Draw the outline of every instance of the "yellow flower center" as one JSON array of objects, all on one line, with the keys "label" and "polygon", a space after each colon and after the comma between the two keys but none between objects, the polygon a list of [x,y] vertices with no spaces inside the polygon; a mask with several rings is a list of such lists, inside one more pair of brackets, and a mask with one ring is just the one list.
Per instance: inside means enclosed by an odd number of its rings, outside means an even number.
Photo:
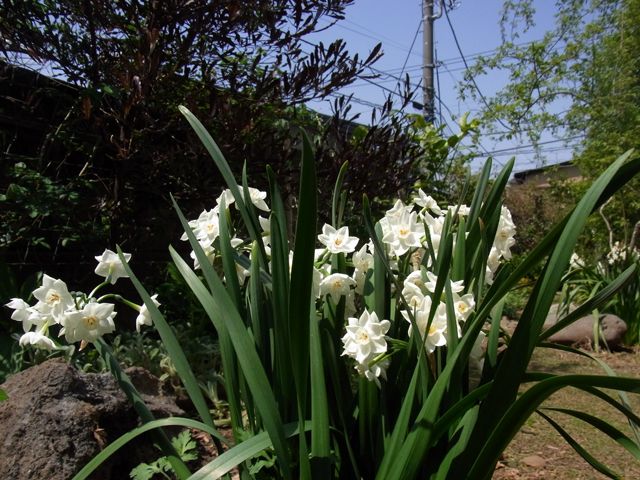
[{"label": "yellow flower center", "polygon": [[47,294],[46,299],[46,303],[50,305],[58,304],[61,300],[60,294],[56,291],[54,290],[50,290]]},{"label": "yellow flower center", "polygon": [[356,338],[356,342],[359,344],[365,344],[369,342],[370,338],[366,330],[362,329],[359,329],[355,336]]},{"label": "yellow flower center", "polygon": [[86,327],[87,328],[91,330],[95,329],[98,327],[99,321],[97,317],[93,315],[89,315],[91,316],[84,317],[83,320]]},{"label": "yellow flower center", "polygon": [[410,232],[410,230],[404,227],[401,227],[399,230],[399,235],[403,237],[408,235]]},{"label": "yellow flower center", "polygon": [[334,241],[334,245],[339,246],[342,244],[342,239],[340,238],[336,238]]}]

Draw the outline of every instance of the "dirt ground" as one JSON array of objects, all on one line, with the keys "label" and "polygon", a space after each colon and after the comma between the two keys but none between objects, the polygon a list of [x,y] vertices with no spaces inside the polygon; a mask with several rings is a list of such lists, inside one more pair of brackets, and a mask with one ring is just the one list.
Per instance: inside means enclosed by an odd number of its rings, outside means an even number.
[{"label": "dirt ground", "polygon": [[[549,479],[580,480],[609,478],[595,470],[567,444],[557,431],[542,417],[534,413],[525,424],[504,453],[493,478],[497,480],[516,479]],[[573,436],[594,457],[625,479],[640,479],[640,462],[611,439],[580,420],[555,412],[545,412]],[[628,435],[633,436],[624,416],[602,401],[575,388],[558,391],[545,402],[543,406],[565,407],[588,412],[608,422]],[[547,348],[536,351],[530,365],[530,370],[562,374],[576,373],[585,374],[603,374],[602,369],[595,363],[584,357]],[[603,352],[595,355],[614,369],[619,376],[638,377],[640,373],[638,361],[640,350],[636,349],[632,351],[611,353]],[[629,394],[629,400],[635,412],[640,411],[640,395]]]}]

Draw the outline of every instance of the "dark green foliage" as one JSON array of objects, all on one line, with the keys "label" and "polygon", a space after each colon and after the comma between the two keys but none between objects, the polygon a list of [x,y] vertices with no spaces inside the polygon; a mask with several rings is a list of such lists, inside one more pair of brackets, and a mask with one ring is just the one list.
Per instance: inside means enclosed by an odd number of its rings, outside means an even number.
[{"label": "dark green foliage", "polygon": [[[3,150],[20,156],[17,146],[30,145],[29,160],[14,158],[45,179],[58,200],[48,205],[61,215],[27,205],[27,212],[41,212],[51,222],[50,235],[41,234],[38,224],[12,245],[12,253],[42,254],[33,261],[46,267],[55,253],[58,266],[69,252],[61,245],[82,237],[84,252],[73,251],[74,260],[90,260],[104,248],[120,243],[147,265],[146,277],[160,273],[149,263],[165,257],[165,247],[180,235],[168,200],[171,192],[190,215],[200,211],[216,198],[224,184],[190,130],[177,118],[177,104],[187,104],[219,140],[236,176],[244,163],[255,187],[268,190],[263,166],[269,163],[279,179],[286,210],[295,210],[295,181],[299,176],[297,128],[306,128],[317,151],[319,184],[332,184],[344,160],[351,166],[344,188],[357,203],[365,192],[375,201],[409,190],[418,176],[413,164],[422,157],[421,173],[439,171],[441,163],[421,154],[424,150],[406,129],[410,122],[389,99],[367,128],[357,127],[347,99],[336,98],[333,117],[319,116],[303,106],[308,100],[323,98],[357,79],[382,53],[377,45],[366,59],[350,54],[341,39],[329,45],[310,45],[304,37],[321,27],[321,20],[333,22],[341,18],[351,0],[223,2],[191,1],[152,2],[100,1],[89,2],[34,0],[5,2],[0,9],[0,48],[7,61],[57,75],[65,81],[46,81],[31,72],[37,83],[26,87],[30,80],[9,81],[0,100],[7,119],[20,119],[15,128],[3,124]],[[28,78],[30,72],[6,66],[5,80],[15,75]],[[55,252],[27,250],[26,243],[49,244]],[[33,111],[37,114],[36,136],[27,120]],[[14,230],[24,226],[11,216],[7,220]],[[332,192],[320,188],[319,197],[322,202]],[[60,194],[70,197],[62,204]],[[380,177],[379,171],[393,172]]]}]

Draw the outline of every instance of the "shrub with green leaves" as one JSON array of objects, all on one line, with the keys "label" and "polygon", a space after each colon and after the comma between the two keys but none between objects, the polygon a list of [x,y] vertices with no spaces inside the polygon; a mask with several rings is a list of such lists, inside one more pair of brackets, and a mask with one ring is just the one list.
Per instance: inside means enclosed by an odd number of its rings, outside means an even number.
[{"label": "shrub with green leaves", "polygon": [[[217,432],[206,401],[180,345],[156,304],[132,272],[123,253],[119,251],[120,264],[139,292],[201,421],[178,418],[154,420],[101,337],[92,341],[136,406],[145,424],[111,444],[74,478],[84,479],[119,447],[144,432],[173,424],[199,428],[214,435],[220,455],[192,475],[164,434],[158,433],[161,446],[178,479],[219,478],[237,466],[246,478],[375,478],[379,479],[444,478],[490,479],[501,453],[531,414],[537,411],[596,469],[615,479],[615,473],[579,445],[541,405],[557,389],[573,386],[596,396],[624,414],[635,429],[640,419],[628,406],[624,392],[640,392],[640,379],[617,377],[603,364],[604,375],[558,375],[526,371],[535,348],[564,348],[544,343],[550,334],[607,301],[635,271],[631,267],[547,331],[542,327],[576,242],[589,214],[640,170],[640,161],[621,156],[594,184],[578,205],[516,267],[509,264],[516,229],[501,201],[512,162],[490,183],[491,162],[482,171],[471,203],[442,208],[421,190],[408,204],[400,200],[377,222],[372,219],[366,197],[362,217],[369,238],[354,238],[342,222],[344,198],[341,194],[346,165],[336,181],[332,206],[318,206],[316,172],[310,143],[303,135],[301,176],[293,238],[288,238],[287,215],[274,174],[269,170],[269,194],[250,188],[246,173],[238,183],[214,141],[191,113],[182,109],[219,169],[229,188],[197,219],[188,221],[174,202],[192,252],[187,260],[170,246],[172,260],[212,322],[218,338],[233,439],[230,443]],[[506,294],[541,263],[543,267],[512,336],[504,335],[499,326]],[[565,409],[561,412],[592,425],[640,459],[639,440],[584,412]],[[319,208],[331,208],[331,224],[324,224],[319,234],[317,221]],[[598,388],[618,390],[618,396]],[[522,385],[530,387],[519,396]]]}]

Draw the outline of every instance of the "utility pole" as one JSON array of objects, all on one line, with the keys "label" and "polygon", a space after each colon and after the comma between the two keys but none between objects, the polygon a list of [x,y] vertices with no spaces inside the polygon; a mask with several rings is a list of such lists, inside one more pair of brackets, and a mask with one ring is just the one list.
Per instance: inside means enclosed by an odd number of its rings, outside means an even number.
[{"label": "utility pole", "polygon": [[438,14],[434,15],[434,6],[435,0],[422,0],[423,16],[423,100],[424,116],[427,122],[433,122],[435,117],[434,98],[435,98],[434,77],[435,62],[434,57],[434,21],[440,17],[445,7],[443,0],[439,0],[439,10]]}]

